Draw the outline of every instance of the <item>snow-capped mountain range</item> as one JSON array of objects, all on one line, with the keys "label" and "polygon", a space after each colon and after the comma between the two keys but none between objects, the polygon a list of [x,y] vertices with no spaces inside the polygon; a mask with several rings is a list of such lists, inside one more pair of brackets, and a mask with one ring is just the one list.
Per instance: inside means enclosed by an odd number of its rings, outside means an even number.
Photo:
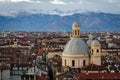
[{"label": "snow-capped mountain range", "polygon": [[[65,11],[57,9],[51,10],[46,11],[46,10],[30,9],[32,10],[23,10],[23,9],[19,11],[12,11],[4,12],[0,12],[0,15],[5,16],[13,16],[14,17],[18,15],[24,15],[28,14],[26,15],[31,14],[46,14],[55,15],[64,16],[71,15],[77,13],[82,13],[80,14],[85,13],[92,12],[92,11],[77,9],[79,10],[71,10]],[[99,12],[101,11],[97,11],[97,13]]]},{"label": "snow-capped mountain range", "polygon": [[71,27],[73,22],[77,20],[80,24],[83,31],[120,31],[120,14],[118,14],[104,13],[99,11],[95,12],[88,11],[82,10],[76,10],[70,11],[72,10],[66,11],[64,11],[57,9],[52,10],[48,11],[32,9],[33,10],[25,11],[27,10],[22,10],[18,12],[16,11],[10,11],[6,13],[0,12],[0,31],[3,30],[10,31],[13,25],[15,29],[13,30],[18,31],[61,31],[65,30],[67,31],[71,31]]}]

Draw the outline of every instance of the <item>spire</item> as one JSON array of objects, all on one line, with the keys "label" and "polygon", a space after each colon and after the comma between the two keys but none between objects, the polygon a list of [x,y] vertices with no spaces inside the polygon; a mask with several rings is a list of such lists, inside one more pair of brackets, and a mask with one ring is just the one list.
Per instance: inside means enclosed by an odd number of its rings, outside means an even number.
[{"label": "spire", "polygon": [[71,37],[74,38],[79,38],[80,36],[80,26],[78,22],[74,22],[72,26],[72,33]]},{"label": "spire", "polygon": [[39,40],[35,39],[34,44],[34,46],[38,46],[38,41]]},{"label": "spire", "polygon": [[11,31],[14,32],[14,26],[13,24],[12,29]]}]

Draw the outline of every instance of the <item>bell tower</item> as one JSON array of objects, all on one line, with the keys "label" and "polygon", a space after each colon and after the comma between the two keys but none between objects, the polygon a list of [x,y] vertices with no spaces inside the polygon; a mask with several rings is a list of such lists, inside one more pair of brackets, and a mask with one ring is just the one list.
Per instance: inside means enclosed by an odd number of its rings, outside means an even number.
[{"label": "bell tower", "polygon": [[95,39],[95,41],[94,39],[91,45],[91,62],[92,64],[101,65],[101,45],[98,40]]},{"label": "bell tower", "polygon": [[72,26],[72,31],[71,38],[80,38],[80,26],[78,22],[74,22]]}]

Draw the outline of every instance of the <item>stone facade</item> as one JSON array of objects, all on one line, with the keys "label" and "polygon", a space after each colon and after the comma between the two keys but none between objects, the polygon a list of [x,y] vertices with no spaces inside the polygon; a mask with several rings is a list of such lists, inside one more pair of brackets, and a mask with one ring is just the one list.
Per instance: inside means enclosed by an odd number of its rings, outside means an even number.
[{"label": "stone facade", "polygon": [[63,53],[62,58],[62,66],[68,66],[74,68],[80,68],[89,64],[89,56],[87,55],[67,55]]}]

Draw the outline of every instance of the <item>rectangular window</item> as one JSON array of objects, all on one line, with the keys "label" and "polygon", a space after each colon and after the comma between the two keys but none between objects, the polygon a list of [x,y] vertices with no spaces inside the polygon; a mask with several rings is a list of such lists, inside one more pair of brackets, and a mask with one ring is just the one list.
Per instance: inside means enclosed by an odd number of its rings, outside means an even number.
[{"label": "rectangular window", "polygon": [[13,70],[18,70],[18,67],[13,67]]},{"label": "rectangular window", "polygon": [[22,67],[19,67],[19,70],[22,70]]},{"label": "rectangular window", "polygon": [[72,65],[74,68],[75,65],[75,61],[73,59],[72,61]]}]

